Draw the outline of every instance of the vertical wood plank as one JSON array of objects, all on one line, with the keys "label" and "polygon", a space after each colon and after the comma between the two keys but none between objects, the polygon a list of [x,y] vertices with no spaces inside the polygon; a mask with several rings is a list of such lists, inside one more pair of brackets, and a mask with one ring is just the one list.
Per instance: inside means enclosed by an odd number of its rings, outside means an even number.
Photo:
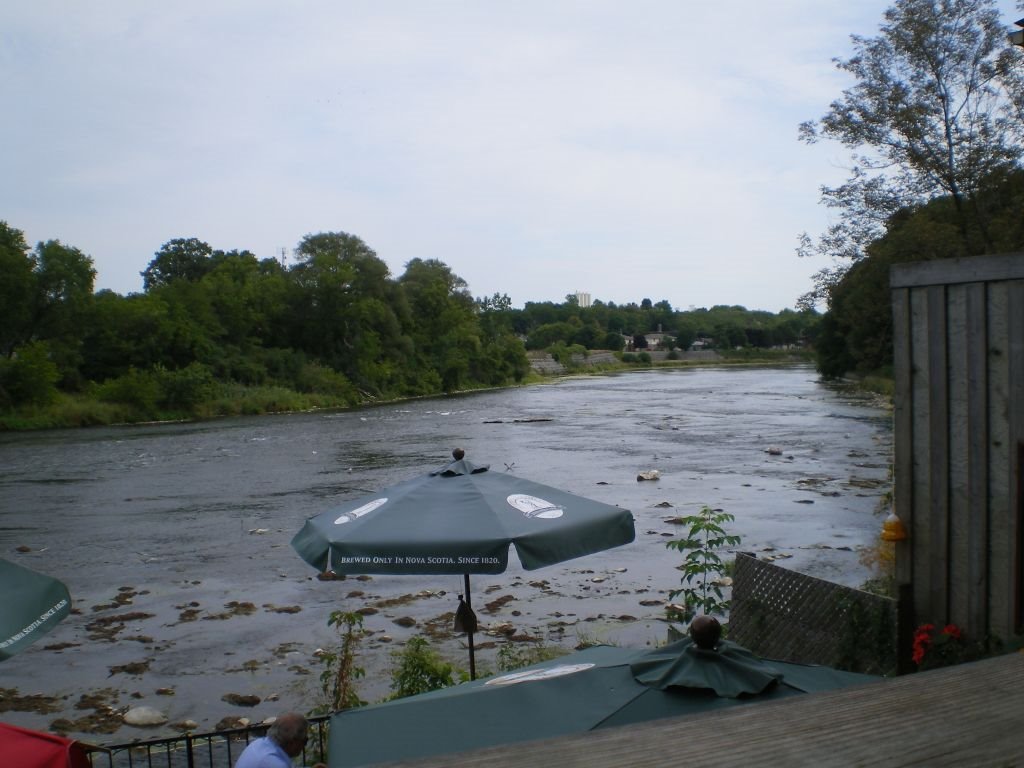
[{"label": "vertical wood plank", "polygon": [[948,579],[950,563],[949,544],[949,511],[948,392],[947,373],[948,365],[946,288],[942,286],[929,286],[928,291],[928,385],[927,417],[929,424],[928,452],[930,471],[928,490],[929,502],[928,513],[930,521],[928,605],[930,610],[929,620],[936,623],[947,623],[949,614],[949,588]]},{"label": "vertical wood plank", "polygon": [[[909,289],[895,289],[892,294],[893,309],[894,369],[894,414],[893,418],[894,440],[894,506],[911,537],[916,534],[913,505],[913,380],[911,314],[911,293]],[[896,544],[895,578],[897,585],[910,585],[913,574],[913,548],[910,540]]]},{"label": "vertical wood plank", "polygon": [[967,503],[968,525],[967,537],[968,619],[967,625],[969,633],[976,638],[984,637],[988,627],[989,591],[986,563],[988,556],[989,517],[988,496],[988,479],[989,443],[987,358],[988,336],[986,305],[987,293],[985,283],[969,284],[966,291],[967,311],[967,350],[968,386],[967,431],[968,496]]},{"label": "vertical wood plank", "polygon": [[987,371],[989,382],[989,558],[988,567],[989,593],[992,609],[989,616],[988,632],[994,636],[1006,640],[1012,625],[1007,608],[1011,600],[1012,573],[1014,569],[1007,511],[1011,504],[1010,486],[1011,464],[1009,459],[1012,441],[1009,417],[1010,413],[1010,334],[1009,287],[1007,283],[992,283],[988,291],[988,320]]},{"label": "vertical wood plank", "polygon": [[931,534],[930,499],[931,470],[929,445],[930,437],[929,405],[928,316],[929,294],[926,288],[911,289],[912,336],[911,341],[912,367],[911,394],[912,421],[911,436],[912,518],[914,523],[910,538],[912,550],[914,624],[922,623],[931,612],[929,585],[930,577]]},{"label": "vertical wood plank", "polygon": [[946,337],[948,416],[948,524],[947,528],[949,561],[947,571],[949,608],[946,620],[966,628],[969,623],[969,592],[970,588],[968,534],[969,434],[968,414],[969,388],[968,349],[971,343],[967,330],[967,284],[948,286],[946,293],[947,320]]},{"label": "vertical wood plank", "polygon": [[1008,493],[1010,503],[1008,532],[1013,550],[1014,567],[1011,576],[1010,594],[1011,598],[1007,619],[1008,633],[1018,635],[1024,632],[1024,465],[1024,371],[1024,279],[1008,282],[1008,313],[1010,378],[1009,415],[1011,440],[1008,461],[1010,471],[1007,479]]}]

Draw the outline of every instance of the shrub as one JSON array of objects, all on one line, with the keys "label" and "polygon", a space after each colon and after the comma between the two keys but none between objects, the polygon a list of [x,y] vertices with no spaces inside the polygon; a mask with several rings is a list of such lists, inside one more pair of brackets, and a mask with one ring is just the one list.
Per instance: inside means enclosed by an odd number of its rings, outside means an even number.
[{"label": "shrub", "polygon": [[217,396],[218,385],[209,367],[197,362],[192,362],[187,367],[172,371],[159,366],[154,370],[161,389],[160,404],[168,409],[191,412],[200,404]]},{"label": "shrub", "polygon": [[33,342],[17,349],[15,358],[0,363],[0,405],[6,399],[8,407],[21,405],[42,406],[48,405],[56,401],[58,395],[56,384],[60,376],[57,365],[50,359],[49,346],[44,342]]},{"label": "shrub", "polygon": [[670,600],[683,595],[683,608],[681,612],[675,611],[676,617],[687,622],[699,613],[725,616],[730,606],[729,601],[724,598],[721,581],[727,566],[717,552],[725,547],[740,545],[740,536],[726,534],[722,524],[734,521],[734,516],[717,509],[704,505],[699,513],[681,518],[678,523],[688,527],[685,539],[666,541],[666,546],[684,553],[684,563],[678,568],[683,572],[681,588],[670,591]]},{"label": "shrub", "polygon": [[308,363],[303,366],[296,379],[297,388],[302,392],[313,393],[318,393],[340,398],[350,405],[358,402],[359,398],[357,390],[345,375],[330,368],[324,367],[315,363]]},{"label": "shrub", "polygon": [[135,407],[144,418],[156,415],[157,404],[161,397],[162,389],[156,376],[151,372],[130,368],[126,374],[106,381],[96,387],[95,394],[100,402],[125,404]]},{"label": "shrub", "polygon": [[340,645],[335,649],[325,651],[320,655],[326,667],[320,676],[322,690],[326,700],[326,706],[317,709],[327,712],[334,712],[364,705],[355,688],[355,682],[366,674],[364,668],[356,666],[356,651],[365,633],[362,615],[352,612],[335,611],[330,614],[327,625],[336,627],[340,635]]},{"label": "shrub", "polygon": [[452,665],[444,660],[429,644],[428,640],[414,635],[402,650],[393,652],[392,656],[398,663],[392,674],[391,688],[394,692],[390,698],[396,699],[449,687],[455,684]]}]

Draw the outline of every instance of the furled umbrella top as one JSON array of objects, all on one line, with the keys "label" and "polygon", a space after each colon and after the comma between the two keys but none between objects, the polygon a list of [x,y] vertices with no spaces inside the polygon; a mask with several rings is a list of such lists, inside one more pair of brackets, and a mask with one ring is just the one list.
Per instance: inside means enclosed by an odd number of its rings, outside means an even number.
[{"label": "furled umbrella top", "polygon": [[629,543],[636,537],[631,512],[509,474],[490,471],[488,465],[477,465],[465,459],[457,459],[442,468],[345,503],[308,520],[291,543],[303,559],[321,571],[331,570],[340,574],[495,574],[507,570],[509,545],[514,546],[524,569],[532,570]]},{"label": "furled umbrella top", "polygon": [[59,580],[0,558],[0,661],[7,659],[26,648],[32,642],[47,633],[70,612],[70,595],[66,586]]},{"label": "furled umbrella top", "polygon": [[[348,768],[388,761],[407,760],[504,744],[536,740],[671,717],[681,717],[871,682],[880,678],[821,667],[762,660],[734,644],[719,644],[718,650],[697,649],[689,638],[653,651],[597,646],[532,666],[523,670],[372,706],[342,711],[331,718],[328,762],[331,768]],[[689,656],[681,665],[687,672],[671,672],[677,656]],[[701,673],[696,667],[717,664],[717,672]],[[751,687],[766,683],[759,694],[739,691]],[[723,665],[715,661],[715,654],[732,658]],[[741,680],[729,682],[728,677],[738,672]]]},{"label": "furled umbrella top", "polygon": [[720,641],[715,649],[700,648],[690,637],[655,650],[631,663],[631,670],[637,682],[659,690],[665,690],[673,687],[693,689],[710,689],[718,696],[730,698],[759,694],[774,686],[783,679],[783,674],[777,667],[757,657],[748,650],[728,641]]}]

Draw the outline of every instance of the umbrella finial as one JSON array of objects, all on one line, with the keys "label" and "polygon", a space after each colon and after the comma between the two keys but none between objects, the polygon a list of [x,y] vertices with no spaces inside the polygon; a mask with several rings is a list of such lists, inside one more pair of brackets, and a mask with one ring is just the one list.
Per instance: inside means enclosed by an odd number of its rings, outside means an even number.
[{"label": "umbrella finial", "polygon": [[453,460],[459,461],[463,459],[465,455],[465,451],[461,448],[456,447],[452,452]]},{"label": "umbrella finial", "polygon": [[702,615],[695,618],[690,625],[689,631],[692,641],[700,648],[706,650],[714,650],[718,644],[722,633],[722,629],[718,620],[711,616],[706,615]]}]

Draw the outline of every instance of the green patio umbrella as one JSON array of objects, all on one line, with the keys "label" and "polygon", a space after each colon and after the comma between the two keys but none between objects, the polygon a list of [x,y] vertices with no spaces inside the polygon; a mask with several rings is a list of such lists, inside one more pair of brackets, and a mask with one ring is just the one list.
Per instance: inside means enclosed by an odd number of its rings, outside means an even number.
[{"label": "green patio umbrella", "polygon": [[444,467],[361,498],[354,499],[310,519],[290,542],[303,559],[319,570],[345,574],[464,575],[465,602],[460,601],[457,618],[468,635],[471,677],[476,677],[473,637],[477,621],[472,613],[469,579],[470,574],[494,574],[506,571],[510,546],[514,546],[523,568],[533,570],[632,542],[635,534],[631,511],[585,498],[509,474],[490,471],[487,465],[473,465],[458,448],[453,454],[455,460]]},{"label": "green patio umbrella", "polygon": [[376,763],[422,758],[504,744],[542,739],[669,717],[681,717],[865,683],[881,679],[828,668],[762,660],[738,646],[723,641],[716,650],[700,649],[688,638],[653,651],[597,646],[518,671],[373,706],[342,711],[330,718],[329,768],[348,768]]},{"label": "green patio umbrella", "polygon": [[66,586],[58,580],[0,558],[0,661],[5,660],[23,650],[32,642],[48,632],[70,612],[70,595]]}]

